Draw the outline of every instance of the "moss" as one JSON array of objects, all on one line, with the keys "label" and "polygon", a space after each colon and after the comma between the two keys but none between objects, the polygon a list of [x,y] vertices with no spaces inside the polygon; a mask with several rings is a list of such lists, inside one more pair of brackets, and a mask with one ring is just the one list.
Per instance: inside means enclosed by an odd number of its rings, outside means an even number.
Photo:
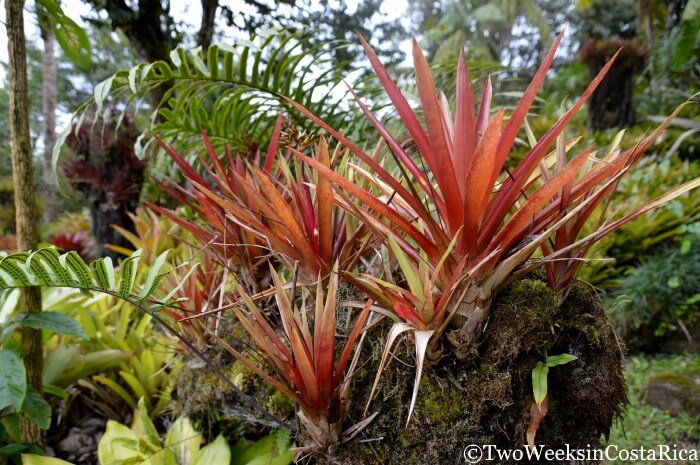
[{"label": "moss", "polygon": [[[470,444],[495,444],[508,448],[524,443],[532,395],[531,370],[540,359],[561,353],[573,353],[579,357],[579,361],[550,370],[550,410],[538,433],[538,443],[556,447],[565,444],[594,444],[609,431],[613,419],[622,413],[626,399],[621,367],[621,352],[602,307],[586,287],[577,285],[562,305],[558,305],[558,296],[536,275],[515,282],[503,289],[493,302],[491,317],[476,358],[469,363],[459,363],[448,354],[438,363],[424,374],[411,423],[405,427],[415,371],[412,346],[408,342],[400,346],[394,361],[380,379],[378,394],[370,406],[370,412],[379,411],[380,415],[363,432],[363,438],[382,440],[355,444],[339,449],[338,464],[382,464],[459,463],[464,447]],[[353,398],[367,398],[382,346],[369,344],[372,348],[365,365],[355,378]],[[348,425],[362,419],[363,406],[351,408]],[[382,341],[391,325],[387,323],[372,334],[372,340]]]},{"label": "moss", "polygon": [[280,418],[288,418],[293,417],[295,410],[295,406],[292,400],[288,396],[277,390],[273,390],[272,394],[267,399],[267,400],[263,406],[272,414]]},{"label": "moss", "polygon": [[[176,377],[173,392],[173,409],[176,416],[187,415],[204,431],[208,431],[210,439],[214,438],[220,429],[226,428],[246,432],[246,437],[254,438],[265,432],[260,414],[251,412],[251,408],[240,399],[226,382],[196,361],[183,367]],[[277,390],[270,387],[259,377],[243,364],[237,361],[222,365],[221,360],[217,360],[223,372],[235,385],[269,412],[281,419],[288,420],[294,416],[294,404]],[[241,410],[251,413],[249,419],[241,418]]]},{"label": "moss", "polygon": [[[242,391],[247,394],[251,394],[260,388],[260,378],[252,372],[249,368],[239,361],[235,361],[225,367],[225,375]],[[220,380],[221,387],[226,389],[224,381]]]},{"label": "moss", "polygon": [[423,382],[418,393],[417,408],[419,412],[435,425],[448,426],[464,419],[466,413],[470,411],[472,407],[468,401],[468,397],[463,395],[459,390],[452,389],[437,382]]},{"label": "moss", "polygon": [[696,394],[700,394],[700,384],[695,381],[700,378],[700,369],[686,372],[681,374],[675,371],[671,371],[654,374],[651,379],[656,382],[667,383],[672,384],[682,389]]},{"label": "moss", "polygon": [[700,405],[698,401],[700,398],[700,369],[698,368],[680,372],[676,370],[663,372],[652,375],[648,381],[648,386],[655,384],[667,384],[673,386],[673,389],[668,393],[673,392],[683,409],[691,415],[700,415]]},{"label": "moss", "polygon": [[501,292],[492,305],[492,321],[500,330],[492,332],[491,357],[498,359],[516,357],[519,351],[534,349],[540,352],[545,351],[547,346],[550,342],[552,334],[549,328],[559,310],[557,306],[557,295],[550,290],[546,283],[540,280],[528,278],[516,281]]}]

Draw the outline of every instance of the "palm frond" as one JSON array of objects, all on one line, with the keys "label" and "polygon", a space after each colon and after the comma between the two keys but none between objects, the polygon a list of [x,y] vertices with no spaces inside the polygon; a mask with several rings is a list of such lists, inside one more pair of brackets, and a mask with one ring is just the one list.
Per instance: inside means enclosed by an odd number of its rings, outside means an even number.
[{"label": "palm frond", "polygon": [[164,252],[156,258],[144,280],[139,281],[138,267],[142,252],[138,249],[130,256],[124,259],[116,271],[110,258],[99,259],[94,261],[88,266],[74,250],[60,256],[55,248],[50,247],[31,252],[20,252],[0,257],[0,290],[30,287],[58,287],[78,289],[88,297],[93,292],[108,294],[128,302],[148,314],[214,371],[241,399],[260,413],[264,418],[258,418],[241,406],[232,407],[241,418],[270,426],[287,426],[259,405],[232,382],[211,359],[195,347],[190,340],[178,332],[159,315],[160,310],[179,301],[171,300],[177,293],[196,267],[192,267],[180,282],[173,287],[168,294],[158,300],[153,297],[161,279],[173,270],[161,272],[170,250]]}]

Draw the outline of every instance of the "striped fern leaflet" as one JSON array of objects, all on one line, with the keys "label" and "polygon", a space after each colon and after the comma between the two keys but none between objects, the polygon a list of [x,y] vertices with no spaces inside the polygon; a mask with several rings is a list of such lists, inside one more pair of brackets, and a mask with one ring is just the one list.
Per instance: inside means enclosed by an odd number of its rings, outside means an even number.
[{"label": "striped fern leaflet", "polygon": [[[171,271],[161,272],[170,251],[163,252],[156,260],[143,283],[137,283],[138,267],[142,251],[138,250],[121,262],[118,273],[118,289],[116,286],[117,274],[110,258],[98,259],[89,265],[74,251],[59,255],[55,248],[50,247],[31,252],[21,252],[0,258],[0,290],[15,288],[39,286],[48,287],[65,287],[79,289],[83,294],[90,296],[92,291],[107,293],[139,305],[154,294],[161,279]],[[137,295],[133,292],[136,284],[140,290]],[[164,305],[166,302],[159,302],[156,307]]]}]

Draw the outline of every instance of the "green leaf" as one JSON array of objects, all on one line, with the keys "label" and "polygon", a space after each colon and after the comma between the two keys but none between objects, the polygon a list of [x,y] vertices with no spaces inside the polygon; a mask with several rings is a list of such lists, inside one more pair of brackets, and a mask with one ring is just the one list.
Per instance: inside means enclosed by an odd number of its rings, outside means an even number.
[{"label": "green leaf", "polygon": [[0,349],[0,410],[9,407],[19,410],[22,405],[24,399],[27,391],[26,374],[24,365],[18,354],[13,351],[6,349]]},{"label": "green leaf", "polygon": [[120,280],[118,292],[119,295],[125,297],[130,296],[133,287],[134,281],[138,267],[138,262],[141,256],[141,250],[139,249],[134,252],[131,256],[123,260],[120,266]]},{"label": "green leaf", "polygon": [[47,394],[52,395],[64,400],[68,398],[68,392],[64,389],[60,387],[51,385],[44,385],[43,387],[44,391],[44,394]]},{"label": "green leaf", "polygon": [[570,354],[565,353],[560,355],[550,356],[546,358],[545,363],[548,367],[552,367],[565,364],[578,359],[578,357]]},{"label": "green leaf", "polygon": [[11,443],[5,446],[0,447],[0,456],[5,456],[22,452],[27,450],[30,447],[26,444],[18,443]]},{"label": "green leaf", "polygon": [[49,11],[54,33],[56,40],[65,54],[67,58],[79,67],[85,70],[89,69],[91,64],[91,46],[86,32],[76,23],[62,12],[58,14],[53,14]]},{"label": "green leaf", "polygon": [[71,463],[57,458],[43,456],[30,454],[23,454],[22,459],[22,465],[72,465]]},{"label": "green leaf", "polygon": [[411,292],[421,301],[425,301],[425,296],[423,290],[423,286],[417,273],[416,274],[408,259],[394,238],[389,234],[388,239],[389,245],[399,264],[401,270],[409,285]]},{"label": "green leaf", "polygon": [[33,283],[29,278],[24,268],[17,262],[21,261],[15,255],[11,255],[0,260],[0,269],[10,277],[14,283],[14,287],[31,286]]},{"label": "green leaf", "polygon": [[33,421],[42,429],[46,430],[50,427],[51,421],[51,408],[42,395],[33,389],[30,388],[27,393],[22,404],[22,411],[29,419]]},{"label": "green leaf", "polygon": [[692,240],[687,238],[682,241],[681,246],[679,251],[680,255],[686,255],[690,252],[692,244]]},{"label": "green leaf", "polygon": [[238,443],[234,446],[234,450],[239,453],[234,455],[232,465],[286,465],[292,463],[295,453],[291,449],[292,445],[289,440],[289,431],[282,429],[270,435],[263,437],[250,447],[246,447],[245,443]]},{"label": "green leaf", "polygon": [[202,435],[196,431],[191,422],[187,417],[180,417],[171,426],[165,439],[166,456],[166,463],[168,463],[168,459],[174,460],[175,464],[190,464],[192,459],[200,449],[200,444],[202,439]]},{"label": "green leaf", "polygon": [[106,291],[113,291],[114,287],[114,278],[113,269],[110,256],[105,258],[93,261],[90,265],[97,284],[100,289]]},{"label": "green leaf", "polygon": [[86,289],[94,287],[94,282],[91,276],[89,268],[77,252],[71,251],[64,255],[65,257],[65,262],[67,266],[74,274],[81,288]]},{"label": "green leaf", "polygon": [[[163,298],[163,302],[167,302],[174,296],[187,281],[191,274],[197,269],[198,262],[191,267],[185,275],[173,289],[171,289],[169,293]],[[184,265],[188,265],[187,261]]]},{"label": "green leaf", "polygon": [[678,277],[676,276],[672,276],[672,277],[668,279],[667,284],[671,289],[676,289],[680,287],[681,283]]},{"label": "green leaf", "polygon": [[1,422],[5,432],[13,441],[18,442],[20,441],[19,420],[19,414],[15,413],[14,414],[8,415],[1,418]]},{"label": "green leaf", "polygon": [[63,15],[64,13],[61,8],[59,4],[54,0],[37,0],[37,4],[38,3],[45,7],[48,13],[55,15]]},{"label": "green leaf", "polygon": [[112,76],[97,84],[94,89],[94,97],[95,103],[97,107],[95,111],[99,115],[108,96],[111,89],[113,80],[114,80],[115,76]]},{"label": "green leaf", "polygon": [[38,329],[48,330],[60,334],[76,336],[84,339],[88,338],[79,324],[73,318],[54,311],[45,311],[34,313],[22,313],[17,315],[13,320],[22,326]]},{"label": "green leaf", "polygon": [[474,10],[472,14],[474,18],[479,22],[486,23],[502,23],[506,21],[506,17],[504,13],[496,4],[489,3],[479,7]]},{"label": "green leaf", "polygon": [[549,367],[542,362],[538,362],[532,372],[533,395],[538,406],[540,406],[547,394],[547,378]]},{"label": "green leaf", "polygon": [[190,465],[228,464],[231,460],[231,452],[228,443],[222,435],[219,435],[216,440],[201,449],[194,457]]},{"label": "green leaf", "polygon": [[70,274],[64,267],[62,260],[66,258],[60,256],[54,247],[49,247],[38,250],[30,255],[27,261],[30,265],[32,271],[40,267],[45,268],[46,265],[53,276],[48,280],[49,284],[54,283],[61,285],[73,285],[74,283]]},{"label": "green leaf", "polygon": [[686,300],[684,303],[684,305],[688,305],[689,306],[694,305],[698,303],[700,303],[700,293],[696,294],[695,294],[687,299]]},{"label": "green leaf", "polygon": [[15,289],[7,289],[0,292],[0,325],[4,324],[12,313],[14,312],[19,302],[19,298],[20,294],[19,290]]},{"label": "green leaf", "polygon": [[138,402],[138,411],[140,415],[140,419],[145,433],[147,438],[152,444],[156,445],[160,445],[160,438],[149,416],[145,401],[143,397],[141,397]]},{"label": "green leaf", "polygon": [[135,432],[126,426],[112,420],[108,420],[105,432],[99,442],[98,447],[98,455],[99,463],[104,464],[122,463],[127,460],[135,458],[145,459],[138,449],[138,443],[139,439]]},{"label": "green leaf", "polygon": [[159,273],[159,272],[166,260],[170,250],[166,250],[158,256],[151,267],[145,283],[144,283],[142,291],[138,294],[138,299],[141,300],[145,299],[154,292],[160,281],[167,273]]},{"label": "green leaf", "polygon": [[[58,136],[53,148],[51,158],[51,173],[54,184],[57,188],[58,192],[64,197],[68,196],[62,182],[58,172],[58,164],[61,152],[66,140],[71,133],[72,125],[66,123],[65,127]],[[74,113],[69,120],[72,121],[76,115]]]},{"label": "green leaf", "polygon": [[60,345],[48,353],[45,357],[42,376],[42,381],[44,385],[54,385],[66,387],[75,379],[75,375],[83,368],[84,363],[82,354],[77,346],[69,345]]}]

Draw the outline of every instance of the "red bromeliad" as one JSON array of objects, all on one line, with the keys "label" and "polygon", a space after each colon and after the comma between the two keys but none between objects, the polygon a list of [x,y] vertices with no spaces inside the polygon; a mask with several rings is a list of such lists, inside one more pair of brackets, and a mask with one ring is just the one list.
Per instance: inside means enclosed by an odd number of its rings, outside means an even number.
[{"label": "red bromeliad", "polygon": [[[192,235],[196,241],[210,249],[225,264],[233,264],[246,274],[251,279],[246,279],[246,284],[255,290],[255,274],[260,264],[265,262],[269,254],[263,242],[252,232],[232,221],[227,212],[198,189],[191,186],[209,186],[209,182],[179,153],[161,141],[161,145],[182,171],[187,180],[191,183],[186,189],[172,179],[160,184],[162,188],[173,196],[180,204],[189,208],[201,219],[201,223],[183,217],[177,212],[152,204],[152,208],[169,218]],[[209,162],[198,153],[198,158],[204,167],[208,176],[215,184],[209,188],[231,192],[237,197],[242,194],[236,179],[245,178],[248,174],[246,163],[241,156],[233,156],[227,147],[225,158],[227,163],[226,168],[220,160],[207,136],[203,134]],[[271,150],[267,155],[265,163],[265,171],[271,166],[275,157],[275,151]],[[255,166],[260,166],[261,159],[259,151],[253,161]]]},{"label": "red bromeliad", "polygon": [[[366,42],[362,41],[374,69],[417,148],[418,158],[412,157],[358,97],[357,102],[380,135],[398,165],[398,173],[392,173],[348,139],[295,102],[289,102],[342,143],[364,164],[353,167],[370,182],[369,188],[356,184],[319,161],[294,150],[295,155],[314,168],[342,194],[335,198],[340,206],[370,227],[391,249],[405,275],[427,261],[436,277],[417,285],[408,276],[409,289],[401,289],[377,278],[355,278],[356,283],[395,313],[398,320],[388,340],[385,357],[394,339],[404,330],[414,332],[419,369],[425,354],[440,354],[442,337],[445,333],[458,359],[469,356],[488,318],[492,296],[505,282],[533,267],[522,267],[541,246],[548,261],[566,257],[552,284],[556,290],[570,281],[579,260],[591,244],[650,209],[699,185],[700,180],[691,181],[585,238],[577,240],[582,227],[623,176],[659,136],[683,106],[679,107],[662,125],[633,148],[598,159],[590,146],[567,159],[565,143],[560,145],[553,174],[541,164],[564,129],[594,91],[614,62],[614,55],[570,109],[539,139],[511,172],[504,167],[527,114],[545,78],[562,36],[558,37],[507,122],[502,109],[491,115],[492,86],[488,79],[477,110],[464,54],[459,57],[454,117],[445,96],[437,94],[427,61],[415,40],[413,50],[416,78],[425,126]],[[553,249],[545,241],[554,235]]]},{"label": "red bromeliad", "polygon": [[203,254],[198,264],[183,279],[169,274],[164,277],[162,289],[177,290],[173,296],[178,304],[163,309],[163,313],[169,316],[181,326],[183,332],[196,347],[204,349],[210,341],[210,331],[219,332],[220,312],[212,312],[212,310],[222,306],[226,297],[226,288],[229,283],[229,270],[220,266],[211,254]]},{"label": "red bromeliad", "polygon": [[372,301],[368,301],[361,313],[356,319],[338,356],[336,350],[336,314],[338,278],[337,272],[332,272],[325,294],[320,276],[316,286],[315,305],[309,312],[312,318],[311,323],[304,300],[298,308],[276,272],[271,268],[277,305],[277,310],[281,326],[272,324],[239,284],[238,291],[244,302],[246,310],[234,307],[234,312],[268,365],[269,370],[260,367],[225,341],[214,334],[215,339],[231,354],[271,385],[290,397],[299,407],[298,416],[309,436],[305,441],[308,449],[331,451],[339,444],[353,438],[370,419],[345,430],[342,429],[349,398],[350,380],[362,346],[358,342],[369,316]]},{"label": "red bromeliad", "polygon": [[[319,273],[325,278],[329,275],[335,261],[339,261],[343,270],[351,267],[358,257],[358,246],[366,229],[348,224],[345,212],[334,205],[332,185],[320,175],[312,191],[303,164],[291,168],[286,159],[275,158],[281,129],[277,127],[263,168],[247,164],[238,157],[234,159],[227,151],[228,170],[222,165],[205,135],[203,135],[212,167],[202,159],[210,182],[202,176],[181,155],[170,148],[164,148],[183,171],[191,185],[191,189],[184,189],[173,183],[166,187],[170,193],[196,211],[208,224],[203,226],[181,218],[176,212],[155,207],[193,234],[198,241],[212,246],[219,256],[246,267],[252,277],[258,266],[273,256],[292,269],[297,261],[307,281],[312,283]],[[323,166],[331,170],[331,159],[340,159],[340,153],[331,154],[325,141],[322,137],[316,149],[316,157]]]}]

